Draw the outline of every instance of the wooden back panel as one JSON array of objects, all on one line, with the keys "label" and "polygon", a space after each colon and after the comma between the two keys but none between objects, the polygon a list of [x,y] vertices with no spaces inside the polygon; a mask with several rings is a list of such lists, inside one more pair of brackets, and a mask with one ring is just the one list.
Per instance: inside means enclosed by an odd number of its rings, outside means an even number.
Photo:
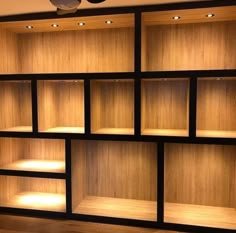
[{"label": "wooden back panel", "polygon": [[0,184],[1,188],[0,197],[0,206],[4,206],[7,201],[8,201],[15,195],[19,192],[20,192],[19,182],[19,178],[18,177],[10,176],[0,176]]},{"label": "wooden back panel", "polygon": [[236,194],[235,189],[236,182],[235,178],[236,170],[236,146],[208,145],[178,144],[167,144],[165,147],[165,201],[174,203],[191,204],[212,206],[227,207],[235,208],[236,204],[235,199]]}]

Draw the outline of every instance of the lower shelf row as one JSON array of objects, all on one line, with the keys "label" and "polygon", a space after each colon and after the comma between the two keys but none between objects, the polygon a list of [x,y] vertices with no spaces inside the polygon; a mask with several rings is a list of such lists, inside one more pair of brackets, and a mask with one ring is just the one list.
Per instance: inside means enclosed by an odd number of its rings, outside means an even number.
[{"label": "lower shelf row", "polygon": [[[157,221],[158,215],[157,210],[158,205],[157,201],[158,191],[157,179],[159,174],[158,167],[158,143],[148,142],[108,141],[92,140],[72,140],[71,147],[71,190],[67,190],[72,195],[72,213],[81,214],[152,221]],[[165,222],[196,225],[232,229],[236,229],[236,145],[228,145],[184,144],[176,143],[166,143],[164,149],[164,218]],[[0,206],[27,209],[31,209],[62,212],[66,212],[66,203],[71,200],[66,200],[66,180],[61,179],[26,177],[18,176],[12,171],[12,176],[0,175]],[[32,139],[2,138],[0,149],[1,170],[7,170],[7,166],[3,167],[3,161],[10,158],[16,161],[34,159],[28,164],[29,170],[49,171],[50,167],[65,166],[65,152],[64,139]],[[14,166],[17,162],[12,161],[13,170]]]}]

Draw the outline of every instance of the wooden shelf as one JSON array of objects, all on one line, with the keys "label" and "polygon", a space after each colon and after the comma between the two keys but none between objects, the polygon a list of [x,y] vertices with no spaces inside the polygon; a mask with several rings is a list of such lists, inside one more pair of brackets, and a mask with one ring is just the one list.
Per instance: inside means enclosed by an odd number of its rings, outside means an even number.
[{"label": "wooden shelf", "polygon": [[236,138],[236,131],[225,131],[209,130],[197,130],[196,135],[198,137],[210,137],[227,138]]},{"label": "wooden shelf", "polygon": [[20,208],[27,209],[44,210],[49,211],[64,212],[66,211],[65,206],[66,206],[65,199],[65,195],[61,194],[50,193],[36,192],[23,192],[15,195],[8,201],[4,203],[4,207]]},{"label": "wooden shelf", "polygon": [[4,131],[15,132],[33,132],[32,126],[17,126],[15,127],[8,128],[4,129],[1,129],[0,131]]},{"label": "wooden shelf", "polygon": [[55,128],[51,128],[41,131],[43,132],[47,132],[62,133],[84,133],[85,131],[84,127],[53,127]]},{"label": "wooden shelf", "polygon": [[132,128],[102,128],[100,129],[99,129],[93,132],[95,134],[120,134],[124,135],[122,134],[129,135],[134,135],[134,129]]},{"label": "wooden shelf", "polygon": [[192,225],[212,227],[230,229],[236,229],[236,208],[229,208],[217,207],[198,205],[181,204],[175,203],[165,203],[164,207],[165,214],[164,221],[170,223],[188,224]]},{"label": "wooden shelf", "polygon": [[20,160],[7,164],[3,166],[0,166],[0,169],[10,170],[29,171],[48,172],[65,173],[65,163],[64,161],[50,160],[41,160],[27,159],[23,159],[25,160]]},{"label": "wooden shelf", "polygon": [[143,129],[142,131],[142,135],[149,135],[170,136],[188,136],[188,130],[183,130],[167,129]]},{"label": "wooden shelf", "polygon": [[157,221],[157,202],[152,201],[136,200],[131,199],[111,198],[105,197],[87,196],[73,211],[73,213],[93,215],[102,216],[114,217],[121,218],[136,219],[152,221]]}]

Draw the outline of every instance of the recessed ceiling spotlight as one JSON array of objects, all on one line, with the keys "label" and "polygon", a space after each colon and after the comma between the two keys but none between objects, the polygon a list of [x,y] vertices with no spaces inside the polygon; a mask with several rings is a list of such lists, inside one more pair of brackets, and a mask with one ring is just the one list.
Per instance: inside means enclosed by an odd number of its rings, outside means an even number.
[{"label": "recessed ceiling spotlight", "polygon": [[83,22],[79,22],[78,25],[80,26],[84,26],[86,24]]},{"label": "recessed ceiling spotlight", "polygon": [[178,20],[182,17],[178,16],[173,16],[172,19],[174,20]]},{"label": "recessed ceiling spotlight", "polygon": [[27,25],[26,28],[29,29],[33,29],[33,26],[31,25]]},{"label": "recessed ceiling spotlight", "polygon": [[210,13],[206,15],[206,17],[211,18],[215,16],[214,14]]},{"label": "recessed ceiling spotlight", "polygon": [[106,24],[110,24],[114,23],[110,20],[105,21]]},{"label": "recessed ceiling spotlight", "polygon": [[55,28],[60,26],[57,24],[52,24],[51,26]]}]

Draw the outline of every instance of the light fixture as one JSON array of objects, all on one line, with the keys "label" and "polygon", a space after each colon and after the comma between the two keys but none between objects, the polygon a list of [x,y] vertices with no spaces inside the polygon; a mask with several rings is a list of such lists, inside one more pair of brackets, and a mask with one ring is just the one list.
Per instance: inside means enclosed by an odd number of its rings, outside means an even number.
[{"label": "light fixture", "polygon": [[55,28],[60,26],[57,24],[52,24],[51,26]]},{"label": "light fixture", "polygon": [[114,23],[110,20],[105,21],[106,24],[110,24]]},{"label": "light fixture", "polygon": [[84,26],[86,24],[83,22],[79,22],[78,25],[80,26]]},{"label": "light fixture", "polygon": [[172,19],[174,20],[178,20],[182,17],[178,16],[173,16]]},{"label": "light fixture", "polygon": [[206,17],[211,18],[215,16],[214,14],[210,13],[206,15]]},{"label": "light fixture", "polygon": [[32,29],[35,28],[31,25],[27,25],[26,28],[28,29]]},{"label": "light fixture", "polygon": [[218,81],[220,81],[222,79],[219,77],[215,79]]}]

